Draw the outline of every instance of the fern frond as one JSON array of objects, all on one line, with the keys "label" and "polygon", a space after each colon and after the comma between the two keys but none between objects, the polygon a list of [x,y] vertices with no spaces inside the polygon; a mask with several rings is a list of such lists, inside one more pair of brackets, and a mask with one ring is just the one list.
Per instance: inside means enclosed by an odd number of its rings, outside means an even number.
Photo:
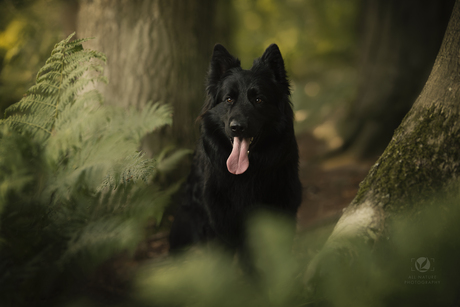
[{"label": "fern frond", "polygon": [[[162,192],[131,183],[114,191],[110,190],[98,193],[96,197],[77,199],[77,203],[68,208],[72,215],[72,228],[79,230],[67,234],[69,238],[66,249],[59,262],[61,266],[75,261],[84,266],[94,266],[105,260],[117,252],[126,251],[133,252],[139,243],[143,239],[144,229],[138,225],[145,225],[145,222],[153,216],[157,216],[158,221],[169,201],[173,189]],[[54,221],[52,228],[69,228],[68,214],[64,214]]]},{"label": "fern frond", "polygon": [[21,114],[15,114],[11,116],[5,121],[10,127],[23,134],[28,134],[33,135],[39,140],[44,140],[50,136],[51,132],[52,124],[49,119],[46,121],[42,118],[36,115],[44,112],[41,109],[39,113],[36,111],[33,115],[29,114],[19,115]]},{"label": "fern frond", "polygon": [[81,48],[82,44],[83,43],[90,40],[94,39],[94,37],[86,38],[74,39],[76,40],[70,41],[70,40],[75,34],[75,32],[70,35],[69,36],[66,40],[67,40],[67,49],[77,48]]},{"label": "fern frond", "polygon": [[146,158],[144,153],[136,153],[125,158],[120,164],[115,166],[112,170],[106,177],[101,184],[97,189],[97,191],[102,191],[106,189],[117,189],[121,185],[126,185],[132,182],[142,181],[148,183],[152,179],[155,167],[156,164],[154,160]]},{"label": "fern frond", "polygon": [[36,84],[31,87],[20,101],[6,109],[5,114],[6,119],[0,121],[0,123],[13,127],[22,133],[26,133],[44,140],[48,139],[55,127],[55,124],[61,112],[65,109],[67,105],[72,105],[75,101],[79,93],[87,87],[89,83],[96,82],[106,82],[105,78],[99,76],[104,68],[95,61],[106,61],[105,55],[99,52],[90,50],[84,50],[80,44],[88,39],[81,39],[69,42],[74,33],[61,42],[55,45],[50,57],[39,71],[36,78]]},{"label": "fern frond", "polygon": [[147,181],[154,177],[154,163],[144,155],[136,152],[142,138],[146,134],[158,128],[171,123],[171,107],[164,105],[154,104],[146,107],[143,111],[132,108],[127,111],[123,108],[105,106],[101,107],[96,103],[88,103],[88,98],[99,102],[101,98],[97,91],[93,90],[86,93],[79,97],[73,105],[64,109],[56,123],[53,135],[47,148],[47,155],[51,161],[65,161],[66,165],[59,164],[61,171],[52,186],[58,187],[64,192],[85,176],[87,185],[99,191],[106,187],[115,188],[127,182],[140,180]]},{"label": "fern frond", "polygon": [[[162,126],[172,124],[172,108],[168,105],[156,103],[157,104],[150,104],[144,107],[144,108],[140,113],[135,107],[130,108],[127,114],[127,118],[131,124],[120,127],[127,130],[127,136],[133,138],[136,142],[140,142],[141,140],[146,134],[151,132]],[[126,114],[118,113],[116,117],[126,116]]]},{"label": "fern frond", "polygon": [[[62,256],[59,263],[61,266],[76,258],[81,265],[93,267],[99,264],[114,254],[126,250],[133,250],[143,237],[143,231],[136,226],[136,221],[123,219],[116,217],[110,217],[89,223],[82,228],[79,232],[74,233],[68,245],[68,248]],[[90,269],[87,267],[84,269]]]}]

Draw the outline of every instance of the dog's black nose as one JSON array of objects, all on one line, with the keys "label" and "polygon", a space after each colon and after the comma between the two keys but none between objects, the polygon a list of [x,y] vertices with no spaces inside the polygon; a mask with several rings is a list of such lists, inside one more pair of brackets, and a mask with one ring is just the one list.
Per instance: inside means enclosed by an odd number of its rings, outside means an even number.
[{"label": "dog's black nose", "polygon": [[230,124],[231,131],[237,134],[240,134],[244,132],[245,130],[245,129],[244,125],[243,125],[237,121],[236,120],[232,120]]}]

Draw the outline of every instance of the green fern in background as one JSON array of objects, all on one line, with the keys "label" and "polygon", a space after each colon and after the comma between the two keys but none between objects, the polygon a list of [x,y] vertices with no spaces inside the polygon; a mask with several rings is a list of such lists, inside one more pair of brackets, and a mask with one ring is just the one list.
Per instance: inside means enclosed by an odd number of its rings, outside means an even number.
[{"label": "green fern in background", "polygon": [[[10,125],[23,133],[27,132],[44,140],[50,136],[57,120],[59,116],[64,110],[75,102],[77,94],[91,82],[102,81],[106,82],[105,77],[82,77],[85,73],[90,75],[90,72],[100,72],[103,70],[102,66],[93,62],[93,58],[99,60],[105,63],[106,59],[102,53],[90,50],[83,50],[82,43],[89,39],[81,39],[69,42],[74,33],[66,39],[55,45],[50,58],[46,62],[46,63],[39,71],[36,78],[36,84],[29,89],[20,102],[13,105],[6,109],[4,124]],[[86,101],[95,100],[101,102],[103,98],[95,91],[91,91],[82,98]],[[14,114],[8,118],[8,114]]]},{"label": "green fern in background", "polygon": [[105,260],[122,251],[133,251],[144,237],[145,227],[148,220],[160,221],[164,209],[178,184],[163,190],[155,181],[158,172],[167,171],[189,151],[181,150],[168,155],[163,153],[151,160],[138,150],[142,136],[160,127],[172,124],[171,107],[164,105],[153,104],[140,111],[133,108],[128,110],[103,105],[100,93],[92,88],[92,82],[107,82],[101,75],[106,57],[100,52],[83,49],[82,43],[88,39],[71,40],[73,34],[56,45],[50,57],[37,75],[36,84],[30,88],[21,100],[6,110],[5,119],[0,121],[0,305],[15,306],[46,298],[62,286],[63,279],[68,283],[68,276],[86,276]]}]

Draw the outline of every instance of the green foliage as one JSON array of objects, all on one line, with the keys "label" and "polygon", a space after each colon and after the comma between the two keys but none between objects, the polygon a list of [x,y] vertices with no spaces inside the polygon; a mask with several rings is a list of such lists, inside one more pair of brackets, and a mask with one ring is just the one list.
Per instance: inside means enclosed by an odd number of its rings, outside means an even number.
[{"label": "green foliage", "polygon": [[324,253],[322,246],[331,228],[299,235],[294,245],[294,254],[289,247],[289,226],[279,221],[279,217],[263,215],[250,223],[250,240],[258,273],[254,276],[249,276],[240,271],[233,258],[215,248],[199,249],[172,261],[144,266],[139,272],[136,294],[141,306],[332,306],[345,307],[349,306],[366,307],[377,306],[453,306],[458,298],[460,243],[458,239],[460,234],[458,197],[451,199],[439,198],[427,204],[419,204],[419,211],[414,215],[402,215],[396,219],[388,219],[387,236],[374,246],[356,244],[352,254],[335,251],[322,259],[317,278],[307,287],[302,280],[313,254]]},{"label": "green foliage", "polygon": [[309,0],[305,1],[295,0],[284,1],[280,0],[234,0],[235,15],[231,18],[237,18],[235,38],[235,45],[238,49],[238,53],[248,59],[252,59],[261,55],[264,49],[271,43],[278,43],[286,63],[287,69],[295,79],[301,79],[310,74],[325,68],[324,64],[343,65],[349,65],[349,61],[353,59],[356,36],[356,24],[359,0],[346,1],[334,0]]},{"label": "green foliage", "polygon": [[278,217],[266,214],[262,214],[252,220],[250,230],[250,236],[251,252],[254,257],[258,273],[254,276],[248,276],[242,273],[235,262],[230,256],[216,248],[210,249],[199,249],[194,252],[179,258],[170,263],[159,266],[155,264],[144,267],[139,275],[136,294],[139,300],[145,304],[164,306],[301,306],[303,301],[301,281],[298,277],[300,272],[298,264],[291,251],[292,226]]},{"label": "green foliage", "polygon": [[[26,133],[42,142],[48,139],[55,127],[56,122],[62,113],[71,108],[76,100],[76,95],[84,89],[90,82],[99,81],[94,77],[82,77],[84,73],[89,75],[93,71],[97,72],[102,70],[102,67],[93,63],[91,59],[97,59],[105,62],[106,60],[104,55],[98,52],[89,50],[82,50],[82,43],[88,39],[77,40],[69,42],[73,35],[70,35],[67,39],[57,44],[53,50],[51,56],[46,63],[39,71],[36,78],[36,85],[32,86],[20,101],[6,109],[3,123],[14,128],[22,133]],[[79,106],[86,102],[102,101],[102,97],[94,91],[91,91],[81,98]],[[60,121],[65,123],[69,115]]]},{"label": "green foliage", "polygon": [[177,184],[163,190],[155,180],[159,173],[169,171],[189,151],[177,151],[169,155],[163,153],[155,159],[150,159],[138,150],[142,136],[172,122],[170,106],[153,104],[140,111],[133,108],[127,110],[103,105],[101,95],[91,87],[94,82],[105,81],[101,76],[105,56],[99,52],[83,49],[81,44],[87,39],[71,40],[71,36],[55,45],[50,57],[37,75],[36,82],[21,100],[7,109],[7,117],[0,121],[0,300],[2,306],[16,306],[45,298],[58,289],[64,294],[74,283],[83,280],[102,262],[122,251],[133,252],[143,238],[147,222],[153,220],[159,222],[172,193],[177,189]]}]

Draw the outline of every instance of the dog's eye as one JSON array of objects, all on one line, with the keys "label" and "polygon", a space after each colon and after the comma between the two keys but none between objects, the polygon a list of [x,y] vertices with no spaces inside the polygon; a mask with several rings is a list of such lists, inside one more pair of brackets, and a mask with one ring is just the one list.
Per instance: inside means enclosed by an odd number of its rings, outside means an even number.
[{"label": "dog's eye", "polygon": [[232,104],[234,101],[234,99],[230,97],[228,97],[227,99],[226,97],[226,102]]},{"label": "dog's eye", "polygon": [[256,98],[255,101],[258,105],[259,104],[263,102],[263,100],[259,98]]}]

